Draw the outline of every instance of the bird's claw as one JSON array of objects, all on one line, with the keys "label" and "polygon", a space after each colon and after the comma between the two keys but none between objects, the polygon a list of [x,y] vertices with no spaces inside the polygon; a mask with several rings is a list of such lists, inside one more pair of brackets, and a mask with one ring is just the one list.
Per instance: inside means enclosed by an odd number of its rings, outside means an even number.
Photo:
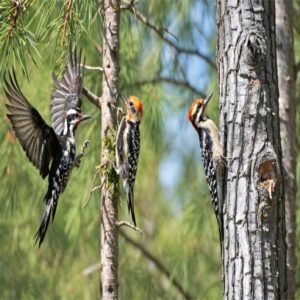
[{"label": "bird's claw", "polygon": [[85,140],[83,143],[83,148],[81,152],[82,155],[84,155],[84,150],[86,149],[89,144],[91,144],[91,141],[89,140]]},{"label": "bird's claw", "polygon": [[79,168],[81,161],[81,159],[84,155],[85,157],[85,150],[90,143],[91,143],[90,140],[85,140],[83,143],[83,147],[81,151],[78,156],[75,157],[74,163],[77,168]]}]

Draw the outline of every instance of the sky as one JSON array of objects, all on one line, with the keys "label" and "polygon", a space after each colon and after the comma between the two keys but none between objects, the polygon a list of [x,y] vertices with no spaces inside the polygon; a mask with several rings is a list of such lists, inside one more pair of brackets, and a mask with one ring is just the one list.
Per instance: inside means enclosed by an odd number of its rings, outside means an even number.
[{"label": "sky", "polygon": [[[165,120],[164,129],[167,135],[172,141],[172,146],[169,153],[161,162],[159,175],[160,181],[167,198],[174,199],[176,187],[179,181],[185,154],[191,151],[195,153],[195,163],[201,164],[201,155],[198,136],[196,132],[188,120],[187,116],[189,106],[199,95],[194,99],[186,99],[184,93],[182,93],[183,99],[177,99],[179,104],[185,104],[177,109],[171,108],[172,113],[169,112],[170,109],[168,104],[164,106],[165,114],[172,117]],[[214,58],[214,51],[209,43],[216,33],[215,22],[215,13],[214,9],[209,14],[205,9],[203,2],[199,1],[196,6],[191,8],[191,16],[202,30],[201,34],[196,28],[193,33],[193,40],[191,45],[179,45],[188,48],[197,49],[201,52]],[[185,71],[189,82],[200,90],[209,93],[208,89],[210,84],[211,76],[207,63],[201,59],[195,56],[189,56],[182,54],[180,60]],[[164,49],[164,58],[166,61],[166,66],[171,65],[167,62],[172,59],[172,53],[173,49],[166,45]],[[174,98],[180,98],[181,94],[178,94],[178,91],[166,84],[165,89],[174,94]],[[171,25],[169,30],[177,36],[176,27]],[[163,72],[164,75],[170,76],[170,71],[167,67]],[[179,208],[178,203],[174,203],[176,211]],[[203,19],[198,17],[203,15]]]}]

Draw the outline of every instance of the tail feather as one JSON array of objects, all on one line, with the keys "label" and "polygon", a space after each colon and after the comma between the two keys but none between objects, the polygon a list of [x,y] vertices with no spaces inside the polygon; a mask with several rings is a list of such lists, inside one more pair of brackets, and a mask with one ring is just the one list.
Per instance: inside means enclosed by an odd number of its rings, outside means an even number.
[{"label": "tail feather", "polygon": [[47,231],[51,216],[52,214],[52,222],[53,222],[56,210],[57,204],[57,198],[53,198],[53,197],[49,199],[45,199],[46,204],[42,218],[41,224],[35,236],[35,245],[37,242],[40,248],[45,236]]},{"label": "tail feather", "polygon": [[134,197],[132,189],[131,191],[130,189],[127,193],[128,209],[129,213],[131,213],[132,219],[133,222],[136,227],[136,222],[134,210]]}]

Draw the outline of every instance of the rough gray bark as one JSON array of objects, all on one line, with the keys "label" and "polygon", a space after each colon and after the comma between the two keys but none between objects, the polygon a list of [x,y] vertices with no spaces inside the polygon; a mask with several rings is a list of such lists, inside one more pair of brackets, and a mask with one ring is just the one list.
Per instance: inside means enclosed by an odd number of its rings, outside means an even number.
[{"label": "rough gray bark", "polygon": [[286,246],[286,262],[287,268],[286,272],[287,288],[287,299],[295,299],[295,280],[296,258],[295,248],[296,236],[296,147],[295,124],[295,113],[296,109],[295,100],[295,71],[293,31],[293,2],[284,0],[276,0],[276,30],[277,64],[278,76],[279,98],[279,108],[280,126],[281,144],[283,156],[282,158],[285,189],[284,193],[285,209]]},{"label": "rough gray bark", "polygon": [[275,36],[275,1],[255,0],[231,0],[225,1],[217,0],[218,49],[219,81],[220,87],[221,135],[227,160],[227,166],[224,185],[224,257],[223,261],[224,283],[224,299],[285,299],[286,292],[285,281],[285,250],[283,192],[284,185],[282,175],[280,135],[279,128],[277,80]]},{"label": "rough gray bark", "polygon": [[114,156],[115,151],[114,146],[116,126],[116,110],[112,107],[116,106],[118,90],[119,62],[119,34],[120,12],[120,0],[103,0],[103,7],[104,30],[103,43],[103,75],[102,90],[101,113],[102,113],[101,136],[102,149],[101,154],[102,169],[101,178],[101,279],[101,285],[100,289],[101,299],[118,299],[118,232],[116,224],[118,217],[118,178],[109,162]]}]

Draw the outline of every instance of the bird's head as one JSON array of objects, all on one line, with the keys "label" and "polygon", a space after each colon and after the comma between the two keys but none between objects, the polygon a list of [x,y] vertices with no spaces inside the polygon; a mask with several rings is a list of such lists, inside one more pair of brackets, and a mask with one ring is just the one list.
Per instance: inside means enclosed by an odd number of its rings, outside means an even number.
[{"label": "bird's head", "polygon": [[81,112],[80,108],[76,107],[76,108],[69,108],[65,114],[65,128],[64,132],[65,134],[68,132],[68,128],[71,132],[75,132],[75,131],[77,127],[81,122],[90,118],[91,118],[91,115],[83,115]]},{"label": "bird's head", "polygon": [[123,99],[124,103],[125,102],[127,110],[127,119],[132,122],[139,123],[141,122],[143,111],[143,106],[141,100],[135,96],[130,96],[126,99]]},{"label": "bird's head", "polygon": [[210,100],[212,96],[212,93],[204,99],[199,98],[194,101],[191,105],[188,114],[188,118],[189,120],[195,128],[198,128],[200,124],[200,122],[205,120],[206,118],[205,110],[206,106]]}]

